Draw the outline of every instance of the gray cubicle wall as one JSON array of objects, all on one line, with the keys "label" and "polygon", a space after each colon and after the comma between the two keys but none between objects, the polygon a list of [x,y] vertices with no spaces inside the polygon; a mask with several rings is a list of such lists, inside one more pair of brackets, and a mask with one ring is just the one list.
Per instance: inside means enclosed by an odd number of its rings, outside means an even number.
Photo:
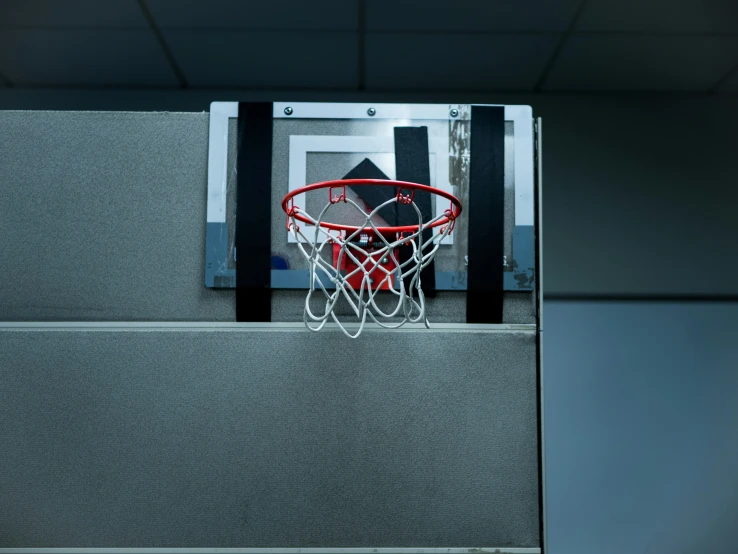
[{"label": "gray cubicle wall", "polygon": [[[0,289],[0,321],[235,321],[235,291],[204,288],[209,114],[197,113],[29,112],[0,112],[0,124],[6,137],[0,156],[4,197],[0,210],[3,239],[0,248],[5,286]],[[465,292],[442,292],[428,301],[430,321],[465,323]],[[505,293],[503,322],[509,323],[535,323],[535,305],[530,293]],[[274,291],[271,301],[275,321],[302,321],[303,291]],[[514,204],[506,205],[506,221],[511,230],[514,219]],[[512,239],[508,232],[508,251]]]},{"label": "gray cubicle wall", "polygon": [[103,321],[235,321],[234,294],[203,287],[206,204],[208,114],[85,113],[81,112],[1,112],[0,119],[4,137],[0,157],[3,198],[0,207],[3,240],[1,246],[4,286],[0,292],[0,320],[58,321],[62,320]]},{"label": "gray cubicle wall", "polygon": [[[0,408],[0,548],[45,547],[205,547],[522,548],[536,553],[541,545],[536,326],[531,324],[534,305],[529,294],[506,313],[510,324],[503,327],[443,325],[422,332],[369,330],[354,342],[336,332],[312,334],[300,324],[236,325],[233,292],[204,288],[204,264],[208,114],[3,112],[0,117],[4,135],[0,166],[4,201],[0,205],[0,253],[4,283],[0,295]],[[458,298],[440,296],[436,305],[458,304]],[[301,305],[297,291],[281,297]]]},{"label": "gray cubicle wall", "polygon": [[[84,546],[129,547],[531,547],[539,546],[536,408],[536,332],[434,330],[421,334],[368,331],[343,356],[340,347],[349,340],[334,332],[328,343],[299,328],[164,328],[25,328],[0,331],[0,444],[0,547]],[[380,341],[388,345],[378,357],[376,347]],[[378,363],[383,359],[408,362]]]}]

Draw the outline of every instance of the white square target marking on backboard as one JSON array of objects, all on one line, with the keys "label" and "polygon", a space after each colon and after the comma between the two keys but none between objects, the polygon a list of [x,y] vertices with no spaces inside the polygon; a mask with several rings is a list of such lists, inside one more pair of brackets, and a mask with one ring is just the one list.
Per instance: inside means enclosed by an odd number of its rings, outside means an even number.
[{"label": "white square target marking on backboard", "polygon": [[[307,156],[308,152],[335,153],[362,153],[371,158],[371,154],[395,154],[394,138],[390,136],[359,136],[291,135],[289,146],[289,192],[312,183],[307,183]],[[429,158],[433,164],[432,181],[430,185],[454,195],[449,177],[449,137],[429,137]],[[435,202],[435,217],[442,216],[449,206],[442,200]],[[305,193],[295,196],[295,203],[300,206],[306,206]],[[453,244],[453,233],[444,238],[443,244]],[[287,232],[289,243],[298,242],[292,233]],[[314,226],[306,225],[307,229],[313,230]]]}]

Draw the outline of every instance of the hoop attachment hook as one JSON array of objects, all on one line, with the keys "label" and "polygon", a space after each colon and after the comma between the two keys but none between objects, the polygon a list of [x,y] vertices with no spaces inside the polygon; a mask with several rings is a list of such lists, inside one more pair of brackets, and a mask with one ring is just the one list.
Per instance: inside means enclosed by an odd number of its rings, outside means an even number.
[{"label": "hoop attachment hook", "polygon": [[445,233],[448,226],[448,232],[449,234],[453,231],[457,217],[453,210],[453,205],[444,211],[444,214],[447,218],[449,222],[440,229],[440,233]]},{"label": "hoop attachment hook", "polygon": [[[335,204],[341,201],[346,202],[346,196],[345,185],[342,185],[338,187],[332,187],[334,186],[329,187],[329,200],[331,204]],[[340,189],[340,194],[336,195],[333,194],[334,189]]]},{"label": "hoop attachment hook", "polygon": [[299,232],[300,228],[295,222],[294,219],[296,214],[299,209],[294,203],[294,199],[290,197],[289,203],[286,210],[286,227],[288,231],[291,231],[292,226],[294,226],[296,232]]},{"label": "hoop attachment hook", "polygon": [[398,190],[396,198],[398,201],[405,205],[413,203],[415,193],[415,189],[410,189],[410,194],[406,195],[403,194],[403,190],[407,190],[400,187]]}]

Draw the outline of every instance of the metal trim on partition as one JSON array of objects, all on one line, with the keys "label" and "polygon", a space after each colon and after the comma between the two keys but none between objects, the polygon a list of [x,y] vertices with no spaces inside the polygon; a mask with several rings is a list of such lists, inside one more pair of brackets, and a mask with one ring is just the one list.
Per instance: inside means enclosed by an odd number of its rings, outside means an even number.
[{"label": "metal trim on partition", "polygon": [[[63,322],[0,322],[0,331],[57,330],[88,330],[93,331],[120,330],[150,330],[173,331],[199,330],[204,331],[235,331],[239,330],[260,331],[295,331],[309,333],[302,321],[298,322],[124,322],[106,322],[67,321]],[[492,324],[430,323],[430,330],[423,324],[406,324],[392,332],[415,332],[419,331],[434,332],[536,332],[536,324]],[[366,323],[363,331],[387,331],[387,329],[375,324]],[[327,323],[324,330],[329,331],[341,331],[335,324]],[[351,328],[353,324],[345,324],[347,328]]]},{"label": "metal trim on partition", "polygon": [[539,442],[540,454],[539,458],[540,488],[540,515],[542,526],[540,539],[544,552],[548,544],[547,522],[546,467],[545,431],[544,361],[543,357],[544,301],[543,278],[543,182],[542,151],[542,120],[539,116],[536,121],[535,136],[536,155],[535,159],[536,165],[537,224],[536,275],[535,288],[534,293],[537,297],[538,304],[537,333],[538,337],[537,342],[538,382],[539,390]]},{"label": "metal trim on partition", "polygon": [[536,264],[537,262],[537,277],[536,281],[539,298],[539,330],[543,331],[544,327],[543,318],[544,307],[543,302],[544,298],[543,281],[543,270],[542,266],[543,260],[543,178],[542,174],[543,170],[542,163],[542,119],[537,117],[536,124],[536,159],[535,159],[537,171],[537,234],[538,246]]},{"label": "metal trim on partition", "polygon": [[541,554],[541,548],[488,547],[474,548],[220,548],[74,548],[60,548],[0,548],[0,554],[8,553],[27,554],[58,554],[62,552],[69,554],[209,554],[355,554]]}]

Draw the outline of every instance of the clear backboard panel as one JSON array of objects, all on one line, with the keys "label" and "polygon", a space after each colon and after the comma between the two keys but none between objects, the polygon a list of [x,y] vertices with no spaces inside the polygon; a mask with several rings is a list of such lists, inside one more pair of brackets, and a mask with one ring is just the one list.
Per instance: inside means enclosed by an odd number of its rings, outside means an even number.
[{"label": "clear backboard panel", "polygon": [[[467,288],[469,215],[475,207],[470,205],[471,105],[275,103],[273,107],[271,185],[271,289],[306,289],[309,285],[307,262],[300,256],[294,239],[287,231],[280,201],[289,191],[315,182],[353,177],[397,179],[398,148],[402,157],[404,145],[397,129],[422,128],[427,135],[427,163],[430,185],[448,191],[460,199],[465,211],[435,257],[435,288],[439,291],[463,291]],[[504,289],[511,292],[533,291],[535,271],[534,248],[534,157],[532,112],[529,106],[505,106],[504,173],[504,225],[502,270]],[[236,284],[235,240],[236,206],[237,128],[238,104],[215,102],[211,109],[208,196],[208,220],[206,286],[216,288],[234,288]],[[319,211],[327,199],[324,190],[299,196],[299,202],[311,212]],[[370,207],[378,198],[374,191],[348,189],[347,194]],[[351,214],[336,208],[331,212],[336,221],[351,223]],[[434,214],[446,208],[431,200],[430,208]]]}]

